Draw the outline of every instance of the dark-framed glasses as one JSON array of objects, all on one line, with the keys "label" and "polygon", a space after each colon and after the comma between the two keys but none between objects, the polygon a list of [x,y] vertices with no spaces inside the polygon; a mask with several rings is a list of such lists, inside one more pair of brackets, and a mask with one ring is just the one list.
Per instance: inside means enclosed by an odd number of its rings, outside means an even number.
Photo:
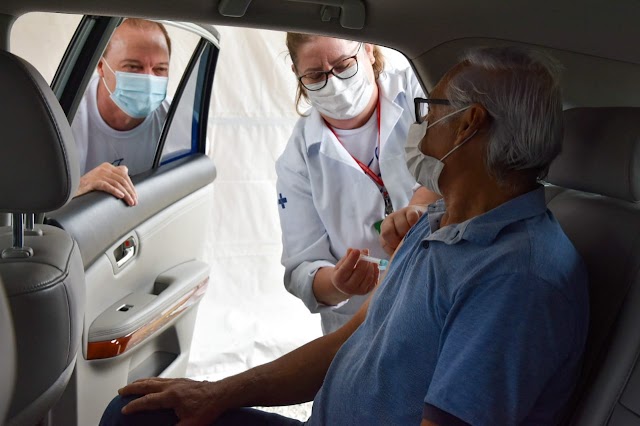
[{"label": "dark-framed glasses", "polygon": [[299,82],[309,91],[319,91],[327,85],[329,74],[333,74],[337,78],[344,80],[351,78],[358,72],[358,62],[357,57],[363,44],[364,43],[360,43],[355,54],[342,60],[328,71],[313,71],[298,77]]},{"label": "dark-framed glasses", "polygon": [[415,97],[414,100],[415,113],[416,123],[420,124],[424,122],[429,110],[430,104],[443,105],[450,105],[451,103],[448,99],[426,98]]}]

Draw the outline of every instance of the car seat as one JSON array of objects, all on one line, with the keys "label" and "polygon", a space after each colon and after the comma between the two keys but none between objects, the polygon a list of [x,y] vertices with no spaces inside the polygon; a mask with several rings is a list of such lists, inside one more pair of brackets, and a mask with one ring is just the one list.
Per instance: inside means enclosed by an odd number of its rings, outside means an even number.
[{"label": "car seat", "polygon": [[28,229],[24,229],[25,217],[58,209],[68,202],[75,192],[79,181],[79,167],[75,154],[75,147],[69,124],[55,96],[41,75],[29,64],[8,52],[0,51],[0,92],[3,96],[0,117],[2,136],[0,150],[0,212],[12,214],[12,227],[0,227],[0,274],[11,310],[17,347],[17,379],[7,418],[7,425],[34,425],[47,419],[47,413],[60,397],[72,374],[81,340],[85,300],[84,269],[77,244],[65,231],[51,226],[29,224]]},{"label": "car seat", "polygon": [[0,280],[0,342],[3,342],[0,346],[0,383],[2,384],[0,388],[0,424],[4,424],[4,420],[6,416],[13,392],[16,366],[15,349],[16,349],[13,330],[13,326],[7,301],[2,283]]},{"label": "car seat", "polygon": [[550,168],[547,180],[551,185],[546,188],[548,208],[552,211],[586,263],[589,276],[590,304],[590,324],[583,363],[582,373],[574,393],[566,423],[577,425],[640,425],[640,303],[640,205],[636,202],[640,201],[640,108],[621,108],[576,108],[565,111],[565,135],[563,151]]}]

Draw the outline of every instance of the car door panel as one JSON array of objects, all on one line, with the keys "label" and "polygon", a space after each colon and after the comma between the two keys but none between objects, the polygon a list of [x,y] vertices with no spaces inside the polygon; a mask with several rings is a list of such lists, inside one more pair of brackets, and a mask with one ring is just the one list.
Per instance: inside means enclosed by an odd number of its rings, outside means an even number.
[{"label": "car door panel", "polygon": [[87,339],[87,350],[85,356],[87,360],[111,358],[122,354],[145,342],[151,335],[191,306],[199,301],[206,289],[209,273],[209,266],[202,261],[192,260],[178,265],[156,277],[151,288],[143,288],[128,294],[103,311],[89,327]]},{"label": "car door panel", "polygon": [[[85,269],[87,302],[81,350],[73,377],[58,406],[52,411],[53,424],[88,425],[97,424],[106,405],[117,394],[118,389],[140,377],[169,377],[185,376],[198,305],[208,285],[209,265],[203,261],[205,231],[211,217],[212,183],[217,175],[214,163],[204,154],[208,105],[217,58],[217,47],[212,41],[201,39],[176,90],[162,132],[152,170],[131,177],[138,195],[138,204],[131,208],[122,201],[102,192],[91,192],[75,199],[57,211],[47,214],[46,223],[63,228],[77,240]],[[92,58],[72,67],[60,64],[68,77],[60,79],[60,98],[67,104],[69,117],[77,103],[78,94],[74,95],[71,83],[86,85],[86,73],[92,73],[97,55],[89,48],[70,46],[64,59],[70,61],[78,57]],[[173,141],[183,142],[188,148],[182,158],[160,165],[164,141],[173,128]],[[104,44],[118,19],[102,23],[101,38],[75,38],[98,47]],[[176,109],[182,108],[180,118],[187,117],[187,133],[174,129],[184,127],[185,119],[174,120]]]},{"label": "car door panel", "polygon": [[110,246],[132,229],[162,210],[186,196],[210,183],[215,179],[216,171],[212,161],[203,154],[195,154],[134,177],[132,179],[138,194],[139,204],[134,207],[129,207],[123,202],[115,199],[110,195],[99,192],[92,192],[76,199],[61,209],[47,216],[47,223],[63,228],[72,234],[79,244],[85,268],[89,266]]},{"label": "car door panel", "polygon": [[[181,182],[180,178],[166,180],[164,186],[146,181],[139,182],[139,188],[147,188],[140,193],[140,204],[132,208],[122,207],[126,211],[143,210],[142,194],[149,195],[149,200],[164,198],[167,205],[147,217],[134,220],[124,213],[122,222],[136,224],[129,227],[122,224],[111,244],[103,248],[86,267],[87,299],[82,350],[78,360],[74,386],[69,388],[77,404],[76,411],[63,412],[64,424],[96,424],[103,409],[119,388],[137,378],[152,376],[177,377],[185,374],[194,326],[197,303],[204,292],[208,278],[208,265],[198,259],[203,249],[203,233],[211,208],[213,171],[210,169],[200,188],[183,197],[167,197]],[[85,244],[93,244],[90,254],[96,251],[91,229],[96,226],[82,228],[79,224],[88,221],[95,225],[107,221],[112,224],[122,211],[104,206],[123,203],[113,198],[97,209],[92,209],[88,219],[77,211],[67,217],[61,211],[54,215],[56,223],[64,228],[69,222],[68,231]],[[135,235],[135,256],[121,269],[114,268],[114,252],[122,243],[121,236],[126,239]],[[198,167],[206,163],[196,160],[191,162]],[[180,174],[178,168],[168,176]]]}]

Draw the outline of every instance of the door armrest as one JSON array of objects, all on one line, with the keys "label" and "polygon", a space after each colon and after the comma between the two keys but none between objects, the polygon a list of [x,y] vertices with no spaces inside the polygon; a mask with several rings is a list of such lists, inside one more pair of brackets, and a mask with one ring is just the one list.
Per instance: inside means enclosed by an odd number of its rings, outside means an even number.
[{"label": "door armrest", "polygon": [[110,358],[120,355],[142,343],[156,332],[167,325],[184,312],[197,304],[205,293],[209,277],[209,267],[206,263],[194,260],[177,266],[163,273],[157,277],[150,293],[140,292],[132,292],[112,305],[96,318],[89,328],[87,354],[87,360]]}]

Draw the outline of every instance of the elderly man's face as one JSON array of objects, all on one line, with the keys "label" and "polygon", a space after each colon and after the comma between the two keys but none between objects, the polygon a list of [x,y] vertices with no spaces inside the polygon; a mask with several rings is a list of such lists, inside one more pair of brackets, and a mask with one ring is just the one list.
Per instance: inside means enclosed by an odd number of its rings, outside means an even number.
[{"label": "elderly man's face", "polygon": [[[163,32],[158,28],[139,28],[122,24],[115,32],[110,42],[108,51],[105,56],[109,66],[115,71],[120,71],[132,73],[141,73],[159,76],[168,76],[169,66],[169,50]],[[104,78],[107,85],[111,90],[115,90],[116,82],[115,76],[106,65],[101,62],[98,67],[98,74]]]},{"label": "elderly man's face", "polygon": [[[420,145],[421,151],[426,155],[440,159],[452,148],[453,137],[450,120],[444,120],[437,123],[438,120],[454,111],[450,105],[431,104],[426,119],[430,124],[435,123],[435,124],[428,129]],[[443,77],[430,93],[430,97],[436,99],[446,99],[446,89],[450,80],[452,70]]]}]

